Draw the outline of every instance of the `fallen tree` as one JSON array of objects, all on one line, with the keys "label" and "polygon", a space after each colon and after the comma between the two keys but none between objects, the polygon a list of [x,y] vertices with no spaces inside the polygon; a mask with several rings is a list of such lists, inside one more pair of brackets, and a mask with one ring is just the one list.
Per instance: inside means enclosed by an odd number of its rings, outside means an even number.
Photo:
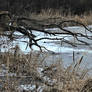
[{"label": "fallen tree", "polygon": [[[65,37],[54,37],[54,36],[58,35],[56,36],[61,35],[65,35],[69,36],[67,35],[74,37],[74,39],[75,39],[79,42],[85,45],[90,45],[89,43],[80,39],[79,38],[79,37],[83,37],[89,40],[92,40],[92,36],[90,36],[86,33],[89,32],[90,34],[92,33],[91,29],[90,29],[85,25],[84,24],[77,21],[71,20],[62,20],[58,22],[57,19],[61,20],[59,19],[61,18],[50,18],[43,20],[39,20],[28,18],[29,17],[19,16],[12,15],[8,12],[1,12],[0,15],[0,35],[5,36],[6,36],[12,41],[17,39],[21,39],[20,38],[17,34],[15,37],[14,32],[19,32],[23,34],[24,35],[21,37],[25,37],[26,36],[29,40],[30,41],[25,43],[29,43],[26,45],[29,45],[30,48],[34,45],[38,47],[40,47],[38,48],[42,51],[43,48],[47,50],[47,49],[39,44],[37,43],[41,40],[47,39],[50,40],[58,40],[65,43],[69,44],[73,46],[77,46],[77,44],[74,44],[73,42],[69,42],[71,41],[65,39]],[[81,33],[83,32],[77,32],[66,29],[63,25],[66,23],[70,23],[76,25],[82,26],[85,30],[85,32]],[[44,33],[45,34],[50,35],[50,37],[46,37],[36,38],[36,36],[37,35],[33,34],[33,30],[35,33],[35,31]],[[57,28],[61,30],[58,31],[53,31],[53,28]],[[52,31],[49,29],[52,28]],[[51,36],[53,35],[53,39]]]}]

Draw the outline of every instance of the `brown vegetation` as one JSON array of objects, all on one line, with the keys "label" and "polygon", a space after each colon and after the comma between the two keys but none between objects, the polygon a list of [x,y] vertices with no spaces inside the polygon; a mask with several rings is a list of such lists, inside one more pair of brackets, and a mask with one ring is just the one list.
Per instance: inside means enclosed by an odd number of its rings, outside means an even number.
[{"label": "brown vegetation", "polygon": [[[92,25],[92,19],[91,21],[92,17],[92,12],[90,11],[87,15],[87,12],[84,13],[80,15],[75,15],[77,14],[73,15],[72,16],[72,12],[70,10],[67,14],[67,15],[64,13],[60,13],[59,10],[47,9],[49,10],[43,10],[38,14],[33,13],[29,13],[28,16],[29,18],[38,19],[36,20],[40,19],[38,20],[44,20],[45,18],[45,20],[49,18],[53,18],[51,19],[55,18],[57,22],[59,22],[65,20],[74,20],[82,23],[86,25]],[[68,22],[66,26],[72,26],[75,24],[69,25],[69,24]],[[55,22],[55,21],[54,20],[54,22]]]},{"label": "brown vegetation", "polygon": [[[36,90],[38,90],[40,86],[44,86],[43,90],[42,92],[76,92],[91,92],[92,85],[92,79],[88,78],[85,72],[83,72],[87,70],[86,69],[79,71],[80,70],[79,67],[82,61],[82,56],[76,64],[72,63],[69,67],[65,68],[63,67],[62,62],[63,61],[56,61],[57,63],[53,65],[53,64],[49,66],[45,67],[42,63],[43,63],[46,56],[47,55],[46,52],[42,53],[36,52],[32,52],[29,54],[25,55],[25,54],[15,56],[17,57],[15,58],[13,53],[8,52],[6,53],[0,53],[0,78],[1,84],[0,91],[5,92],[26,92],[26,91],[26,89],[20,88],[20,85],[36,85],[36,86],[33,90],[35,91],[32,91],[30,88],[27,92],[39,92],[41,92]],[[42,71],[39,72],[38,70],[41,69],[42,67]],[[5,70],[7,71],[3,74],[4,69]],[[43,58],[41,58],[41,53],[43,56]],[[44,78],[47,77],[47,79]],[[2,77],[2,73],[3,75]],[[49,77],[49,81],[48,79]]]}]

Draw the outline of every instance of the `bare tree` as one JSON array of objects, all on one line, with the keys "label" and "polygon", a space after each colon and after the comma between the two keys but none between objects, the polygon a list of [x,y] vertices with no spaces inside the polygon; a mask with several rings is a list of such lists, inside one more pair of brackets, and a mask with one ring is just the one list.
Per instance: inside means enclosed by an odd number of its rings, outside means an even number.
[{"label": "bare tree", "polygon": [[[21,16],[13,16],[15,15],[11,16],[12,15],[8,12],[2,12],[4,13],[0,13],[0,20],[1,20],[3,16],[4,17],[8,16],[9,20],[7,22],[5,21],[4,20],[2,24],[2,20],[0,23],[1,26],[0,26],[3,30],[3,34],[2,32],[0,35],[6,36],[11,40],[19,39],[19,37],[14,35],[14,31],[15,33],[16,31],[22,33],[23,35],[22,37],[26,36],[27,38],[28,36],[29,42],[26,43],[28,43],[30,48],[34,45],[38,47],[39,47],[39,48],[42,52],[42,48],[47,49],[39,44],[37,43],[41,40],[47,39],[50,40],[59,40],[63,42],[67,43],[73,46],[78,46],[72,42],[71,42],[68,40],[67,40],[63,37],[64,38],[60,37],[62,38],[54,37],[54,36],[62,34],[60,35],[69,35],[73,37],[79,42],[86,45],[90,45],[89,43],[80,39],[79,38],[79,37],[83,37],[89,40],[92,40],[92,36],[90,36],[86,33],[89,32],[90,34],[92,33],[91,29],[90,29],[82,23],[78,22],[79,21],[69,20],[62,20],[58,22],[56,20],[59,18],[50,18],[43,20],[38,20],[25,17]],[[85,28],[85,32],[81,33],[82,32],[77,32],[65,29],[63,26],[65,23],[69,23],[77,25],[79,25]],[[52,37],[43,37],[36,39],[36,35],[32,33],[33,31],[42,32],[51,36],[53,35],[53,39]],[[50,31],[49,28],[58,28],[60,29],[59,33],[58,31]],[[53,22],[51,21],[54,20]],[[44,30],[47,29],[49,30]]]}]

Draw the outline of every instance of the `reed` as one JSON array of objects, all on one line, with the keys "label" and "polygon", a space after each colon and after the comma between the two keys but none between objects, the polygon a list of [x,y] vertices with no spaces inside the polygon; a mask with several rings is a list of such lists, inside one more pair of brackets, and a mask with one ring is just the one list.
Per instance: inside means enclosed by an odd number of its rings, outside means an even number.
[{"label": "reed", "polygon": [[[67,14],[64,13],[63,12],[60,12],[63,11],[61,10],[61,11],[58,10],[48,9],[47,10],[42,10],[40,13],[37,14],[36,13],[31,13],[29,12],[29,14],[27,16],[29,16],[30,18],[37,19],[37,20],[43,20],[43,19],[56,18],[57,20],[55,21],[59,22],[63,20],[74,20],[82,23],[86,25],[91,25],[92,24],[92,20],[91,19],[92,19],[92,12],[91,11],[89,13],[86,13],[86,12],[80,15],[74,15],[74,14],[72,14],[72,12],[70,11],[67,12]],[[72,26],[72,25],[67,25],[67,26]],[[26,15],[25,15],[26,16]],[[73,25],[74,25],[74,24]]]},{"label": "reed", "polygon": [[[39,52],[34,52],[34,51],[27,54],[22,54],[21,57],[14,57],[15,53],[11,53],[9,52],[5,53],[4,51],[0,57],[0,68],[2,68],[2,64],[6,65],[5,66],[4,68],[8,67],[7,68],[8,72],[5,73],[3,77],[4,78],[0,77],[0,80],[2,84],[2,91],[0,88],[0,91],[5,92],[23,92],[19,89],[19,85],[22,84],[35,84],[36,86],[37,87],[33,90],[37,91],[39,88],[39,86],[45,86],[43,90],[43,92],[53,92],[53,90],[56,90],[56,92],[85,92],[82,90],[88,90],[88,92],[90,92],[92,85],[89,85],[92,83],[87,80],[91,80],[91,78],[87,77],[86,78],[88,71],[87,69],[81,69],[80,66],[83,61],[83,56],[77,61],[75,61],[70,65],[66,68],[63,66],[63,64],[62,60],[58,59],[56,62],[56,64],[52,64],[49,66],[44,66],[43,63],[46,57],[48,58],[48,53],[44,52],[45,53]],[[44,79],[45,77],[50,79],[49,80],[49,81]],[[73,61],[74,59],[75,55],[73,52]],[[39,74],[38,69],[42,69]],[[52,84],[49,82],[50,80],[54,82]],[[20,52],[16,53],[16,55]],[[84,86],[88,85],[87,86],[87,87]],[[28,92],[30,92],[29,90]]]}]

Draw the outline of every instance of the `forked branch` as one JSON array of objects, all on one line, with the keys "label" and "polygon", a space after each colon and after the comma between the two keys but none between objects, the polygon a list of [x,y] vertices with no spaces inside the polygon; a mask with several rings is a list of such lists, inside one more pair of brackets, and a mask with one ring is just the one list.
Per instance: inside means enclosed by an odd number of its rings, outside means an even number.
[{"label": "forked branch", "polygon": [[[73,46],[78,46],[72,42],[68,40],[66,40],[66,37],[60,36],[59,38],[58,35],[65,35],[70,36],[76,39],[77,41],[86,45],[90,45],[89,43],[78,38],[83,37],[89,40],[92,40],[92,36],[90,36],[86,33],[89,32],[90,34],[92,33],[91,29],[90,29],[82,23],[78,22],[79,21],[70,20],[66,20],[56,23],[52,23],[48,22],[47,24],[47,22],[45,23],[46,20],[37,20],[24,17],[17,17],[19,16],[15,17],[17,16],[13,17],[15,16],[11,17],[9,22],[7,26],[8,30],[6,31],[10,31],[11,35],[10,33],[11,37],[13,37],[14,33],[15,32],[17,31],[21,33],[25,36],[29,38],[29,43],[28,43],[30,48],[34,45],[40,48],[41,51],[43,47],[44,48],[46,48],[37,43],[42,40],[43,40],[47,39],[45,40],[58,40],[62,42],[64,42]],[[72,31],[68,29],[67,29],[62,26],[65,23],[74,23],[74,24],[82,26],[85,30],[87,32],[78,32]],[[37,38],[35,34],[32,33],[34,33],[37,32],[43,33],[49,35],[51,36]],[[52,29],[54,28],[58,28],[59,30],[60,31],[54,30]],[[3,14],[0,15],[1,16],[3,16]],[[6,33],[5,36],[7,36]],[[9,34],[8,36],[10,37]],[[54,18],[53,19],[54,21]]]}]

